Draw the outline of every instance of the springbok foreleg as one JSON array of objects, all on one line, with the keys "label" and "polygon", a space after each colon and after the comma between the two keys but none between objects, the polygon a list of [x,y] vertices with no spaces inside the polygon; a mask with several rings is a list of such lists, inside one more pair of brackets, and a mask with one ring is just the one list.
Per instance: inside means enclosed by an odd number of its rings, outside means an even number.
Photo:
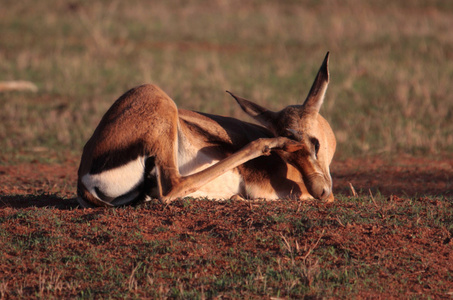
[{"label": "springbok foreleg", "polygon": [[253,141],[240,150],[227,157],[215,164],[197,173],[182,177],[180,177],[176,180],[172,180],[172,185],[167,192],[162,193],[163,190],[161,182],[160,173],[163,171],[158,171],[158,184],[160,200],[167,203],[179,197],[183,197],[196,191],[204,185],[228,171],[233,169],[246,162],[258,157],[270,155],[272,149],[277,149],[289,152],[293,152],[300,149],[297,142],[283,137],[279,137],[275,138],[261,138]]}]

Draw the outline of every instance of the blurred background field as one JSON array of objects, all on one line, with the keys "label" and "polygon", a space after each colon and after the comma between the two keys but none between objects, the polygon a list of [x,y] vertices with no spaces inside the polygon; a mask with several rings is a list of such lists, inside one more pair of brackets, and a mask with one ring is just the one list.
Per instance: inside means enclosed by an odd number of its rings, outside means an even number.
[{"label": "blurred background field", "polygon": [[83,146],[106,110],[127,89],[143,83],[155,83],[170,95],[180,107],[206,112],[232,116],[248,120],[225,90],[229,90],[275,110],[289,104],[302,103],[326,52],[331,51],[330,71],[331,81],[322,113],[332,126],[338,141],[336,159],[381,154],[444,155],[453,152],[453,2],[432,0],[396,1],[325,0],[319,1],[266,1],[260,0],[170,1],[81,1],[45,0],[39,1],[3,0],[0,4],[0,81],[15,80],[30,80],[38,86],[39,92],[9,92],[0,94],[0,158],[0,163],[41,159],[61,159],[68,155],[80,155]]}]

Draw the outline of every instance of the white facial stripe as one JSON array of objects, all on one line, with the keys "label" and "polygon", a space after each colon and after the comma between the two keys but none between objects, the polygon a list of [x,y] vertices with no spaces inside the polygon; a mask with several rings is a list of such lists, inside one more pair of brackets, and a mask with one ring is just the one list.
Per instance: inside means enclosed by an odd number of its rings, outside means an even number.
[{"label": "white facial stripe", "polygon": [[129,192],[143,182],[144,178],[144,172],[145,168],[144,165],[145,157],[138,157],[138,158],[120,167],[105,171],[98,174],[87,174],[82,177],[82,181],[89,192],[99,198],[95,191],[95,187],[102,191],[107,197],[116,198]]}]

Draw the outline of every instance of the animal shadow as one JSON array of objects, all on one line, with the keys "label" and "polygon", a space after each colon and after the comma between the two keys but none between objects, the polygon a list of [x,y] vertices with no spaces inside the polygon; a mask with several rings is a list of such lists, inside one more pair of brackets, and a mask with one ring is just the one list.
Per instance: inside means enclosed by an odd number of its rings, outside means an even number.
[{"label": "animal shadow", "polygon": [[12,208],[44,207],[54,208],[62,210],[69,210],[73,209],[80,208],[76,198],[63,198],[54,194],[47,194],[35,195],[30,194],[26,195],[0,195],[0,209],[9,207]]}]

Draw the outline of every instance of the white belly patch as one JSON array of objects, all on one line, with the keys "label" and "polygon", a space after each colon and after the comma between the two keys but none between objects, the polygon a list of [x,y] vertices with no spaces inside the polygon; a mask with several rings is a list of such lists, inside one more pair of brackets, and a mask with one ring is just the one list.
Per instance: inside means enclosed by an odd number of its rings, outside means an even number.
[{"label": "white belly patch", "polygon": [[193,197],[207,197],[207,198],[220,200],[224,199],[228,199],[235,195],[239,193],[239,189],[241,181],[241,177],[237,172],[229,171],[224,174],[216,178],[203,186],[197,191],[186,196]]},{"label": "white belly patch", "polygon": [[[231,170],[217,177],[203,186],[195,192],[186,196],[193,197],[206,197],[212,199],[228,199],[232,196],[239,193],[240,186],[242,180],[240,175],[237,171]],[[192,148],[189,143],[185,143],[180,141],[178,155],[178,163],[180,174],[184,176],[190,175],[198,172],[218,162],[208,155],[196,149]]]},{"label": "white belly patch", "polygon": [[145,167],[144,165],[145,157],[138,157],[137,159],[133,160],[122,166],[102,172],[98,174],[87,174],[82,177],[82,182],[90,193],[100,199],[94,188],[98,188],[105,196],[112,198],[117,198],[129,192],[134,189],[144,181],[144,173]]}]

